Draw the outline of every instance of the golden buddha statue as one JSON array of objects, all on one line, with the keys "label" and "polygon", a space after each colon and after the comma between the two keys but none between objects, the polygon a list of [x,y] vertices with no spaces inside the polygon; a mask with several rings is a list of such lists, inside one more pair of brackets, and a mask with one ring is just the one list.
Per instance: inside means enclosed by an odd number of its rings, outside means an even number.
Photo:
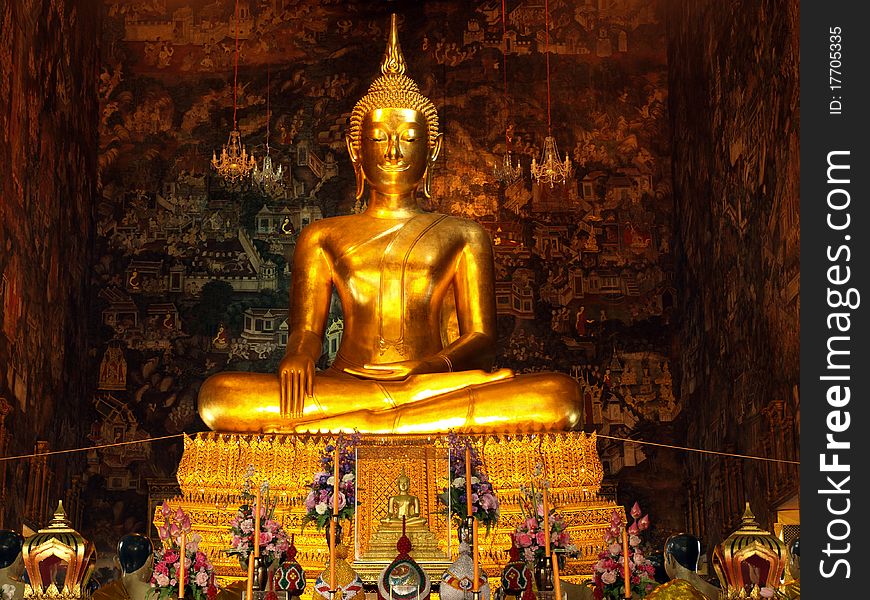
[{"label": "golden buddha statue", "polygon": [[[568,430],[582,422],[578,384],[565,374],[545,373],[516,376],[509,368],[491,371],[495,354],[496,326],[493,251],[487,232],[474,221],[421,211],[415,198],[418,187],[429,196],[432,167],[443,146],[436,109],[405,73],[405,61],[399,45],[395,14],[380,75],[353,109],[346,143],[356,174],[357,198],[362,198],[366,182],[371,189],[365,212],[319,220],[305,227],[298,238],[293,259],[288,345],[276,375],[226,372],[209,377],[199,392],[199,413],[210,429],[227,432],[269,433],[358,431],[362,433],[436,433],[450,430],[483,432]],[[344,336],[334,363],[328,370],[316,372],[333,287],[337,290],[344,312]]]},{"label": "golden buddha statue", "polygon": [[404,530],[412,545],[411,555],[420,562],[444,561],[448,558],[439,550],[437,537],[430,531],[428,520],[421,515],[420,501],[417,496],[410,494],[411,480],[404,468],[396,481],[399,493],[389,498],[387,504],[387,515],[381,519],[378,529],[371,537],[363,561],[379,561],[393,559],[396,554],[396,545]]},{"label": "golden buddha statue", "polygon": [[397,479],[397,485],[399,489],[399,494],[390,497],[388,501],[388,515],[381,520],[381,527],[402,529],[403,517],[405,520],[405,525],[408,530],[427,526],[426,520],[421,515],[419,497],[409,494],[410,486],[410,480],[403,465],[402,472]]}]

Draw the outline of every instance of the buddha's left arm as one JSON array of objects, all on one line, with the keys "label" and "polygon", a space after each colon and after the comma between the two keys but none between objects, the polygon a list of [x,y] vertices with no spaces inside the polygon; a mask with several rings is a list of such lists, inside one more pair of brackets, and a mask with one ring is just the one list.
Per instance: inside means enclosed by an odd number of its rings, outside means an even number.
[{"label": "buddha's left arm", "polygon": [[455,302],[460,334],[459,338],[437,354],[447,358],[454,371],[476,369],[489,370],[492,366],[495,354],[496,326],[495,289],[494,268],[492,244],[486,231],[475,222],[466,222],[466,241],[458,259],[454,283]]}]

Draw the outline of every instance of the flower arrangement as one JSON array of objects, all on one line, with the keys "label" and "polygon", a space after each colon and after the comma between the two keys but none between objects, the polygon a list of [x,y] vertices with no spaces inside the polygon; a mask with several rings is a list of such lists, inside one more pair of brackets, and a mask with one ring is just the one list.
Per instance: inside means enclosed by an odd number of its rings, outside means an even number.
[{"label": "flower arrangement", "polygon": [[[246,564],[253,548],[255,524],[254,520],[255,502],[255,495],[251,490],[254,473],[254,466],[249,464],[245,476],[245,482],[241,495],[242,503],[230,524],[230,528],[232,536],[231,548],[225,552],[229,555],[237,555],[241,563]],[[259,542],[260,546],[260,554],[268,564],[276,562],[281,562],[289,547],[289,540],[280,523],[273,519],[276,503],[270,501],[268,481],[263,481],[261,485],[260,532]]]},{"label": "flower arrangement", "polygon": [[[321,458],[321,471],[315,473],[305,501],[307,512],[303,520],[303,525],[314,521],[318,529],[325,529],[333,515],[333,495],[335,487],[334,476],[334,463],[335,445],[329,444],[325,448]],[[354,448],[358,443],[360,437],[356,434],[347,439],[340,437],[337,442],[339,449],[339,455],[338,510],[337,516],[341,519],[352,519],[358,502],[356,496],[355,465]]]},{"label": "flower arrangement", "polygon": [[[213,567],[206,555],[198,549],[202,538],[198,533],[191,533],[191,523],[189,518],[180,507],[174,512],[165,501],[161,510],[166,523],[158,528],[158,533],[163,544],[163,548],[155,553],[153,570],[150,582],[151,588],[150,595],[156,595],[158,600],[166,600],[171,597],[177,597],[179,592],[178,577],[181,567],[182,552],[184,556],[184,583],[185,595],[195,600],[213,600],[217,594]],[[186,536],[185,547],[181,548],[182,536]]]},{"label": "flower arrangement", "polygon": [[[528,487],[520,486],[524,496],[520,499],[520,504],[523,520],[515,529],[514,537],[525,561],[531,563],[545,555],[544,509],[542,493],[536,490],[534,484]],[[555,551],[562,555],[574,557],[579,556],[579,550],[572,542],[563,517],[553,507],[549,506],[549,520],[551,552]]]},{"label": "flower arrangement", "polygon": [[487,533],[497,523],[499,516],[499,504],[493,488],[483,468],[483,463],[476,449],[471,445],[469,440],[458,436],[451,432],[448,437],[450,456],[449,479],[449,487],[444,488],[438,499],[445,507],[449,507],[455,520],[464,521],[467,516],[466,475],[465,455],[466,447],[470,450],[472,502],[472,513],[479,523],[485,526]]},{"label": "flower arrangement", "polygon": [[[625,589],[624,570],[625,558],[623,552],[622,534],[624,525],[621,516],[614,510],[611,516],[611,525],[605,536],[606,550],[600,553],[598,562],[594,565],[593,582],[595,600],[617,600],[623,598]],[[633,522],[628,528],[628,559],[632,597],[643,598],[657,586],[654,578],[655,568],[643,554],[640,548],[640,533],[649,527],[649,516],[645,515],[641,518],[641,509],[636,501],[630,512]]]}]

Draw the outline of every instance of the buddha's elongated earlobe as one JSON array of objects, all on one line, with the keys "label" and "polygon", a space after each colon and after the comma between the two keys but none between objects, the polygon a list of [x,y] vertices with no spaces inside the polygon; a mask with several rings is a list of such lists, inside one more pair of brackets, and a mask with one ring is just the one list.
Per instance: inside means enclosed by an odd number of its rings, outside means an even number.
[{"label": "buddha's elongated earlobe", "polygon": [[360,200],[364,194],[365,184],[365,178],[359,159],[359,155],[350,135],[345,136],[346,146],[354,169],[356,186],[355,197],[356,200]]},{"label": "buddha's elongated earlobe", "polygon": [[431,186],[432,176],[431,174],[432,170],[431,165],[432,163],[430,162],[425,171],[423,177],[423,186],[422,190],[425,198],[430,199],[431,197]]},{"label": "buddha's elongated earlobe", "polygon": [[355,199],[359,200],[363,197],[365,188],[365,177],[363,173],[362,168],[357,164],[355,164],[354,167],[356,187],[355,195]]},{"label": "buddha's elongated earlobe", "polygon": [[429,153],[426,170],[423,177],[423,194],[427,199],[431,198],[432,167],[440,154],[443,140],[443,134],[438,134],[435,139],[433,146]]}]

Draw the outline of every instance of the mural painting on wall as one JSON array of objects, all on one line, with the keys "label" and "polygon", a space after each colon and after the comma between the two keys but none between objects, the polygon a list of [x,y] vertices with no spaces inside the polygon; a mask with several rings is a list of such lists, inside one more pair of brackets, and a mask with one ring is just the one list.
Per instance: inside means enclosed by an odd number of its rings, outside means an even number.
[{"label": "mural painting on wall", "polygon": [[[382,3],[299,0],[240,0],[238,23],[233,0],[106,0],[102,49],[100,166],[102,194],[98,217],[99,248],[92,275],[99,295],[92,321],[100,343],[94,350],[94,373],[99,373],[92,437],[95,441],[136,439],[204,428],[196,413],[197,388],[208,375],[223,369],[275,372],[286,342],[290,269],[296,235],[313,220],[366,209],[354,199],[354,177],[342,140],[350,110],[375,75],[389,17]],[[499,324],[499,365],[522,372],[559,369],[583,383],[588,429],[630,432],[639,421],[670,422],[678,415],[669,360],[673,268],[665,39],[656,0],[550,1],[552,133],[574,163],[575,175],[566,185],[540,187],[529,182],[529,162],[539,157],[547,128],[544,2],[509,0],[503,37],[501,1],[425,2],[401,15],[401,39],[411,73],[438,108],[446,141],[425,208],[476,219],[490,232],[495,246]],[[209,160],[232,129],[235,31],[239,30],[238,125],[244,144],[261,161],[265,147],[267,93],[270,101],[271,158],[285,167],[283,184],[265,192],[252,183],[225,186],[210,169]],[[149,484],[172,478],[174,461],[149,461],[146,453],[95,457],[91,470],[121,495],[147,495]],[[506,186],[495,180],[493,168],[506,150],[506,138],[525,169],[525,178]],[[342,339],[341,307],[336,299],[327,326],[321,367],[331,362]],[[616,445],[601,452],[612,473],[643,460],[641,451]],[[179,443],[166,456],[180,455]]]}]

